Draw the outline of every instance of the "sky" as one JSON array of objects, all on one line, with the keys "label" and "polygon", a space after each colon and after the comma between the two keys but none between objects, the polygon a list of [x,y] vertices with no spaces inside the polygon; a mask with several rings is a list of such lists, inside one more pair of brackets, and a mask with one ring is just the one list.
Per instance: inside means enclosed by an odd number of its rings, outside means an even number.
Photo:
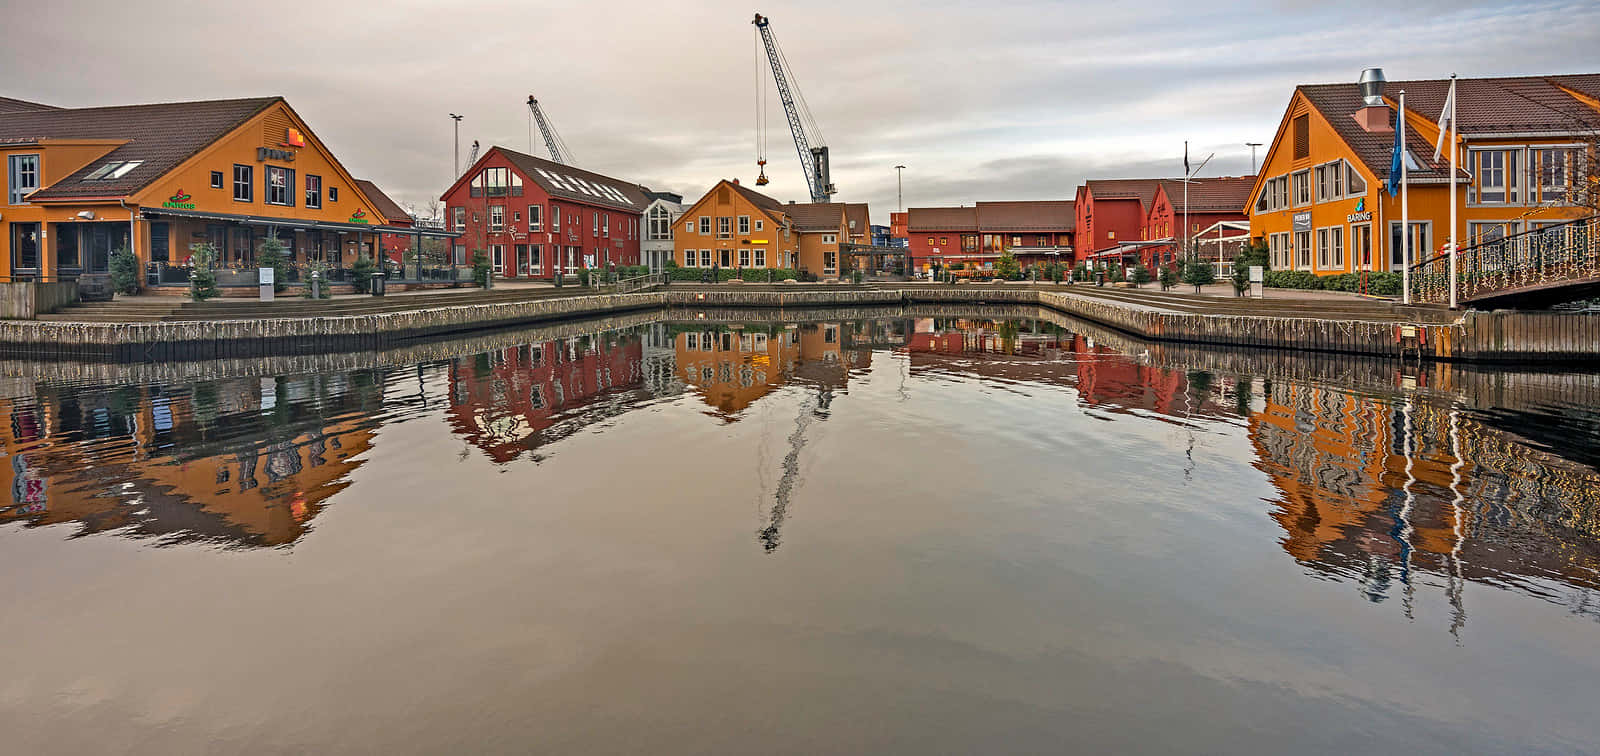
[{"label": "sky", "polygon": [[[1381,66],[1389,79],[1600,72],[1600,2],[1284,1],[1249,4],[1188,2],[811,2],[571,3],[489,0],[462,4],[408,0],[173,3],[141,0],[58,0],[27,5],[27,33],[11,33],[0,47],[0,95],[70,107],[282,95],[355,176],[374,180],[399,202],[422,210],[451,183],[455,169],[452,112],[463,115],[460,136],[463,161],[472,141],[530,151],[527,95],[535,94],[581,168],[697,199],[719,178],[756,179],[757,76],[768,90],[767,193],[783,201],[807,201],[803,173],[750,22],[756,11],[766,14],[830,150],[837,201],[870,202],[874,223],[885,223],[897,205],[895,165],[903,165],[904,205],[920,207],[1022,199],[1070,199],[1084,179],[1181,176],[1185,139],[1194,163],[1215,154],[1200,176],[1250,174],[1252,142],[1270,143],[1297,83],[1355,82],[1363,67]],[[531,152],[544,156],[542,141],[534,132]]]}]

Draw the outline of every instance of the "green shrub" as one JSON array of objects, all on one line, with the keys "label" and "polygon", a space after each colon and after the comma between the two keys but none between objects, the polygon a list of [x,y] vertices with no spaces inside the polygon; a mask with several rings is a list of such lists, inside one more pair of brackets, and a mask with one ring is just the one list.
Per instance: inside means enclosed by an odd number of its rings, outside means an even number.
[{"label": "green shrub", "polygon": [[1072,279],[1076,282],[1086,282],[1090,280],[1091,276],[1090,268],[1084,263],[1080,262],[1072,269]]},{"label": "green shrub", "polygon": [[1131,279],[1135,286],[1140,286],[1152,281],[1153,277],[1149,269],[1142,263],[1136,265],[1131,274]]},{"label": "green shrub", "polygon": [[1017,261],[1011,253],[1008,251],[1002,254],[996,263],[994,270],[995,277],[1001,278],[1007,280],[1020,280],[1022,277],[1022,273]]},{"label": "green shrub", "polygon": [[1122,266],[1118,264],[1108,266],[1107,281],[1113,283],[1125,282],[1126,278]]},{"label": "green shrub", "polygon": [[1201,287],[1215,282],[1216,278],[1213,266],[1208,262],[1200,260],[1197,256],[1192,254],[1183,261],[1180,273],[1180,278],[1184,283],[1194,286],[1197,294]]},{"label": "green shrub", "polygon": [[486,254],[483,250],[474,250],[472,259],[473,278],[479,287],[487,288],[491,272],[491,268],[489,260]]},{"label": "green shrub", "polygon": [[956,263],[952,263],[946,266],[946,270],[951,271],[962,271],[966,269],[966,263],[957,262]]},{"label": "green shrub", "polygon": [[210,266],[216,255],[216,247],[207,241],[191,245],[193,269],[191,273],[190,298],[198,303],[221,295],[216,283],[215,275]]},{"label": "green shrub", "polygon": [[285,245],[277,238],[269,236],[262,242],[256,256],[256,263],[259,268],[274,268],[274,292],[283,292],[287,287]]},{"label": "green shrub", "polygon": [[141,287],[140,264],[137,257],[128,248],[120,248],[112,253],[110,260],[110,274],[114,290],[118,293],[131,295],[137,294]]},{"label": "green shrub", "polygon": [[[743,274],[743,280],[754,282],[766,282],[770,271],[771,280],[780,281],[790,278],[801,280],[801,275],[793,269],[769,268],[746,268],[744,269],[718,269],[717,281],[726,281],[738,278]],[[699,282],[709,269],[696,267],[678,267],[668,271],[670,280]]]},{"label": "green shrub", "polygon": [[376,268],[374,261],[369,256],[361,255],[352,265],[350,282],[357,293],[369,293],[371,280]]}]

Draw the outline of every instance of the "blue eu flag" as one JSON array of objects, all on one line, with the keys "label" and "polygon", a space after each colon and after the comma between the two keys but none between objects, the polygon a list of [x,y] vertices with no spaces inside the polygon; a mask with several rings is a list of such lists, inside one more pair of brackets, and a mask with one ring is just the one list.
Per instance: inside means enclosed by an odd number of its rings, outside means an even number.
[{"label": "blue eu flag", "polygon": [[1397,107],[1394,130],[1395,134],[1391,158],[1391,163],[1386,183],[1386,189],[1391,196],[1398,196],[1402,169],[1402,162],[1404,150],[1404,140],[1403,131],[1404,125],[1401,118],[1401,113]]}]

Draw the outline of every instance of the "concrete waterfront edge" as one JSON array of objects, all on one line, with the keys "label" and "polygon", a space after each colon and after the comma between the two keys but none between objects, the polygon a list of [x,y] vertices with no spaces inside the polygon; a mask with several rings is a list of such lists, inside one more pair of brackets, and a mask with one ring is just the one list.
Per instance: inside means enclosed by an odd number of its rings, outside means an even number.
[{"label": "concrete waterfront edge", "polygon": [[626,294],[596,294],[513,302],[437,306],[400,312],[328,317],[138,323],[0,322],[0,342],[9,353],[30,356],[91,356],[127,359],[201,359],[242,357],[251,354],[307,354],[340,349],[373,349],[415,338],[544,321],[585,317],[643,309],[748,307],[781,309],[959,303],[1024,304],[1042,306],[1148,340],[1456,361],[1589,361],[1600,359],[1600,315],[1515,311],[1471,312],[1452,324],[1422,323],[1401,318],[1370,320],[1176,312],[1062,290],[1015,287],[906,287],[799,288],[779,287],[685,287]]}]

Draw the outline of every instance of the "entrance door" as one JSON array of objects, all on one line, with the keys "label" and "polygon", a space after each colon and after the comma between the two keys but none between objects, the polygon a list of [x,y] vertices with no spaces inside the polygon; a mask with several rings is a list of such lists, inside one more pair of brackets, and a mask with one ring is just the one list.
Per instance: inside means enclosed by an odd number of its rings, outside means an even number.
[{"label": "entrance door", "polygon": [[504,266],[505,260],[504,245],[490,245],[493,273],[498,276],[504,274]]},{"label": "entrance door", "polygon": [[1357,270],[1370,271],[1374,270],[1372,257],[1371,228],[1369,224],[1350,226],[1350,251],[1352,262]]},{"label": "entrance door", "polygon": [[[1430,252],[1431,222],[1413,222],[1411,224],[1410,241],[1411,245],[1410,264],[1415,265],[1432,256]],[[1390,270],[1401,271],[1406,265],[1401,239],[1401,222],[1390,222]]]},{"label": "entrance door", "polygon": [[516,276],[527,276],[529,272],[528,249],[528,245],[522,244],[514,245],[514,256],[516,261],[517,271]]},{"label": "entrance door", "polygon": [[33,276],[38,274],[40,265],[39,247],[40,223],[13,223],[11,243],[11,267],[13,276]]}]

